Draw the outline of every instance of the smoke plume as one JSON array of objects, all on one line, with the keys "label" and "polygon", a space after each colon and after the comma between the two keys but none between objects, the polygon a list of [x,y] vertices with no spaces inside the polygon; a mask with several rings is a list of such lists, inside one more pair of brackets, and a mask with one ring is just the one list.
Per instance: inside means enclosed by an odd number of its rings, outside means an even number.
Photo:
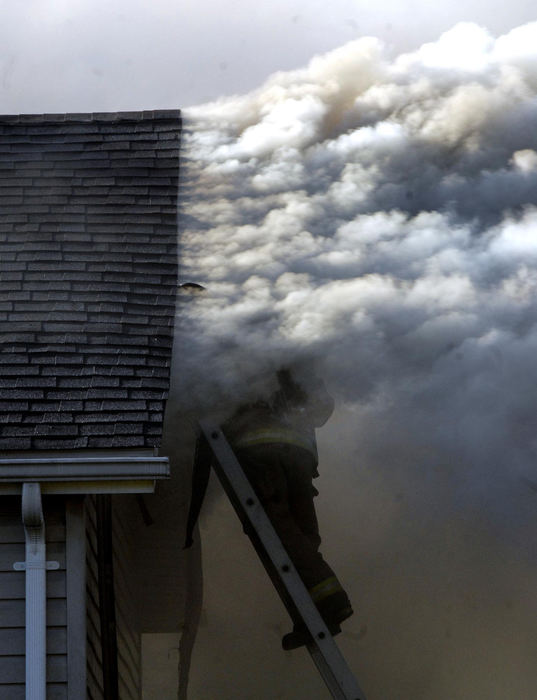
[{"label": "smoke plume", "polygon": [[[334,419],[320,432],[321,470],[319,511],[326,554],[349,589],[357,612],[341,642],[370,698],[417,700],[537,696],[535,612],[537,475],[537,23],[527,24],[497,38],[476,24],[462,23],[417,51],[392,59],[378,39],[365,37],[312,60],[305,69],[276,74],[254,92],[187,110],[180,264],[183,278],[207,286],[205,294],[179,299],[177,361],[181,367],[180,394],[202,410],[231,404],[259,391],[264,378],[281,365],[314,362],[340,407]],[[199,697],[320,698],[323,692],[296,683],[285,690],[283,666],[294,673],[272,629],[274,686],[261,691],[244,671],[244,683],[228,679],[220,696],[199,681]],[[205,672],[217,666],[217,629],[202,638]],[[222,507],[215,505],[207,522],[204,542],[214,536],[214,521]],[[226,634],[239,636],[241,615],[237,613]],[[269,603],[265,622],[270,630],[274,614]]]}]

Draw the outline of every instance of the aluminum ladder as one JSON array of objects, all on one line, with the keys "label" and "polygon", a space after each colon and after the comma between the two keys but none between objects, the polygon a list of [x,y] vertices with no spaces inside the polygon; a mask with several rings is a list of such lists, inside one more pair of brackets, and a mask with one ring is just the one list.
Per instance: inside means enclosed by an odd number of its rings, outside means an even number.
[{"label": "aluminum ladder", "polygon": [[333,698],[337,700],[365,700],[365,696],[334,641],[290,559],[221,429],[218,425],[207,419],[200,421],[200,427],[214,455],[213,465],[226,493],[239,517],[275,587],[294,622],[305,624],[311,636],[307,648]]}]

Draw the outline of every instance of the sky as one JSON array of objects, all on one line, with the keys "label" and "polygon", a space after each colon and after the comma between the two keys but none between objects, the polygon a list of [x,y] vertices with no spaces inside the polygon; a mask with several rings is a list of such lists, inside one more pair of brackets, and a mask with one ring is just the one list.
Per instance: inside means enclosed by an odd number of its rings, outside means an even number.
[{"label": "sky", "polygon": [[[325,553],[348,590],[356,611],[340,637],[341,645],[369,700],[536,697],[536,495],[537,205],[537,29],[529,3],[451,3],[430,8],[430,3],[276,2],[252,8],[251,3],[67,2],[2,2],[0,92],[3,113],[185,108],[179,236],[181,277],[207,285],[208,294],[180,305],[175,364],[183,369],[172,387],[170,406],[180,415],[186,395],[202,412],[212,404],[227,405],[270,388],[270,377],[277,366],[314,364],[337,401],[336,413],[319,432],[320,468],[318,508]],[[312,700],[326,696],[306,654],[281,652],[278,641],[290,624],[215,483],[202,519],[205,601],[191,675],[191,698]]]},{"label": "sky", "polygon": [[473,21],[484,25],[496,35],[535,18],[532,0],[511,2],[471,0],[435,3],[434,10],[428,0],[383,0],[374,3],[361,0],[333,0],[329,4],[320,0],[279,0],[253,4],[245,0],[150,0],[26,0],[19,2],[0,0],[0,107],[3,113],[26,113],[181,108],[231,94],[240,94],[256,88],[273,72],[301,67],[314,55],[331,50],[363,35],[378,36],[393,54],[413,49],[425,41],[432,41],[458,21]]}]

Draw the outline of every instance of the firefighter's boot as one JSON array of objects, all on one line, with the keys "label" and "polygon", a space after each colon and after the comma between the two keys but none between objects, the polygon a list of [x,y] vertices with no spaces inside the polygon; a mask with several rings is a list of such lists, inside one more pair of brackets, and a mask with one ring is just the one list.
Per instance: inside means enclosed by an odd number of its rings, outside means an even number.
[{"label": "firefighter's boot", "polygon": [[[332,637],[341,632],[340,623],[347,619],[354,613],[347,595],[340,586],[338,590],[316,602],[316,606],[324,621],[327,626]],[[303,623],[299,623],[294,626],[293,631],[285,635],[282,639],[282,646],[284,650],[290,650],[298,648],[305,645],[311,640],[311,636]]]}]

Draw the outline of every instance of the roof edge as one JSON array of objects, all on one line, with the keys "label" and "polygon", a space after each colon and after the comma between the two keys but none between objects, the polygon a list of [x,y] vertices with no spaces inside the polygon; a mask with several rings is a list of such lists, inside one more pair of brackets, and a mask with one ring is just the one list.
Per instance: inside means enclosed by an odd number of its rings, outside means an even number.
[{"label": "roof edge", "polygon": [[70,113],[44,114],[10,114],[4,115],[0,114],[0,123],[20,124],[51,123],[79,123],[102,122],[145,121],[176,120],[181,120],[181,110],[177,109],[171,110],[150,110],[115,112]]},{"label": "roof edge", "polygon": [[141,478],[161,479],[170,477],[169,457],[161,457],[147,454],[142,450],[139,455],[134,454],[126,456],[113,453],[90,457],[73,455],[69,457],[49,457],[44,455],[39,458],[11,458],[7,456],[0,458],[0,483],[32,481],[48,482],[111,480]]}]

